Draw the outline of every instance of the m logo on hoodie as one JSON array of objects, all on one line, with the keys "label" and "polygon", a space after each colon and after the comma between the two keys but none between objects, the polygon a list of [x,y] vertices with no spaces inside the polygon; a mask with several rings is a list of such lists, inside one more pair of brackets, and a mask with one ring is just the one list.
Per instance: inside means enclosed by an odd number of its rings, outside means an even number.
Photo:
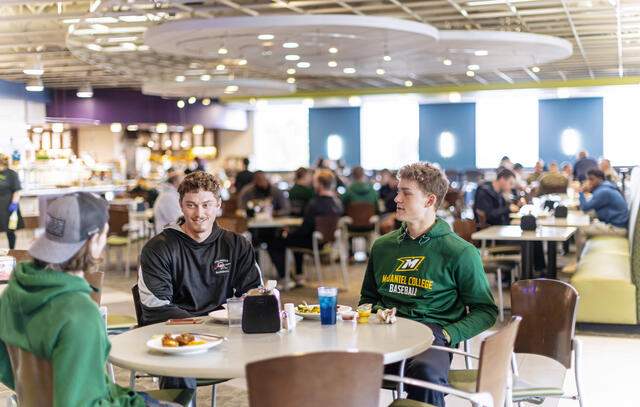
[{"label": "m logo on hoodie", "polygon": [[401,263],[395,271],[416,271],[425,258],[425,256],[413,256],[411,257],[403,257],[396,259],[401,262]]}]

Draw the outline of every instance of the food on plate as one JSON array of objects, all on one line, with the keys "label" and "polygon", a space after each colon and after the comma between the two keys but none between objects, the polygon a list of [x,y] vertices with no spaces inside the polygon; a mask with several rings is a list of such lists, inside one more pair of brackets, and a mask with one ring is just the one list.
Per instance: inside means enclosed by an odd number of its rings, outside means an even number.
[{"label": "food on plate", "polygon": [[170,333],[166,333],[162,338],[162,345],[166,347],[192,346],[205,344],[206,342],[201,340],[197,340],[192,334],[186,333],[181,334],[174,337]]},{"label": "food on plate", "polygon": [[345,311],[341,313],[342,320],[354,320],[357,314],[357,312],[353,311]]},{"label": "food on plate", "polygon": [[382,322],[388,324],[392,324],[396,322],[397,320],[396,315],[397,311],[396,307],[391,308],[393,309],[384,309],[386,310],[379,309],[376,314],[376,315],[381,321]]},{"label": "food on plate", "polygon": [[310,306],[305,303],[297,306],[296,311],[302,313],[320,313],[320,309],[319,305]]},{"label": "food on plate", "polygon": [[361,304],[363,305],[358,306],[357,310],[358,312],[358,317],[357,321],[360,323],[368,323],[369,318],[371,314],[372,304]]}]

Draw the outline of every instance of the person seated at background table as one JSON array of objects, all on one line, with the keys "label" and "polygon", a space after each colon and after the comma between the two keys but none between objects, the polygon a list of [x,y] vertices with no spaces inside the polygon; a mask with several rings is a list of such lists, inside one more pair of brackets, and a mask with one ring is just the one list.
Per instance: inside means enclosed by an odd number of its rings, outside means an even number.
[{"label": "person seated at background table", "polygon": [[366,181],[364,171],[361,166],[355,166],[352,170],[351,174],[352,182],[342,197],[342,202],[345,208],[351,203],[358,202],[369,202],[374,204],[376,208],[376,212],[378,212],[378,192],[374,189],[372,184]]},{"label": "person seated at background table", "polygon": [[566,161],[561,164],[562,172],[567,178],[570,181],[574,180],[573,179],[573,171],[571,165],[567,162]]},{"label": "person seated at background table", "polygon": [[[187,318],[206,315],[210,312],[220,308],[227,298],[237,297],[262,284],[261,274],[250,242],[242,236],[219,227],[215,221],[217,212],[221,205],[220,191],[221,187],[219,180],[209,173],[198,171],[187,175],[178,187],[180,206],[184,216],[147,242],[142,249],[138,282],[144,324],[163,322],[172,318]],[[161,388],[196,388],[195,379],[163,378],[159,381]]]},{"label": "person seated at background table", "polygon": [[587,152],[583,150],[578,153],[578,158],[573,168],[573,172],[574,178],[581,182],[583,182],[587,177],[587,171],[592,168],[598,168],[597,162],[592,158],[588,157]]},{"label": "person seated at background table", "polygon": [[[443,199],[449,183],[443,172],[427,163],[416,163],[401,168],[399,172],[399,191],[396,198],[397,207],[396,218],[404,223],[401,228],[381,237],[374,243],[362,285],[359,304],[372,303],[374,313],[379,309],[396,307],[399,316],[425,323],[433,332],[435,345],[455,347],[458,343],[473,337],[495,324],[498,312],[482,264],[477,248],[455,235],[445,221],[436,217],[436,211]],[[447,378],[451,362],[451,353],[430,349],[407,360],[405,371],[407,377],[425,380],[447,386]],[[425,402],[438,406],[444,406],[444,394],[411,386],[407,386],[408,398]],[[399,362],[386,368],[387,373],[398,373]]]},{"label": "person seated at background table", "polygon": [[[108,202],[91,194],[80,192],[58,198],[47,207],[45,231],[28,250],[34,261],[19,263],[0,299],[0,381],[13,390],[21,379],[14,376],[6,343],[50,362],[52,367],[53,393],[52,405],[56,407],[125,406],[156,406],[167,405],[144,394],[116,385],[105,373],[105,366],[111,346],[100,311],[89,294],[99,291],[85,280],[85,274],[96,269],[97,260],[105,246],[108,230]],[[37,392],[42,389],[30,389]]]},{"label": "person seated at background table", "polygon": [[508,225],[510,222],[509,214],[518,211],[519,207],[512,203],[508,203],[503,194],[511,192],[515,184],[515,176],[513,172],[507,169],[503,169],[498,172],[496,180],[483,183],[476,189],[474,200],[474,215],[477,223],[480,225],[480,218],[477,211],[481,210],[485,212],[487,225]]},{"label": "person seated at background table", "polygon": [[253,176],[254,176],[253,172],[249,171],[248,169],[250,162],[248,158],[243,158],[242,163],[243,169],[239,172],[237,174],[235,178],[235,187],[237,194],[241,191],[243,187],[249,184],[253,181]]},{"label": "person seated at background table", "polygon": [[175,171],[167,181],[155,202],[153,207],[154,225],[156,233],[160,233],[165,226],[176,221],[182,214],[182,212],[179,201],[180,197],[177,189],[182,180],[183,176]]},{"label": "person seated at background table", "polygon": [[312,172],[306,168],[300,167],[295,171],[294,178],[294,184],[289,191],[289,199],[291,207],[291,215],[296,216],[302,216],[308,202],[312,199],[314,192],[312,185]]},{"label": "person seated at background table", "polygon": [[385,234],[401,226],[400,222],[395,218],[397,203],[394,201],[398,191],[398,182],[397,173],[390,173],[387,186],[383,194],[383,190],[381,187],[381,199],[383,200],[384,208],[380,223],[380,233]]},{"label": "person seated at background table", "polygon": [[[316,192],[316,196],[310,200],[305,211],[302,225],[290,233],[283,233],[279,239],[274,239],[271,244],[270,254],[280,277],[284,277],[285,273],[285,253],[286,247],[295,247],[312,249],[312,237],[313,233],[316,229],[316,216],[334,214],[342,217],[343,211],[342,204],[335,194],[336,184],[336,180],[332,171],[327,169],[320,169],[314,174],[313,181],[314,188]],[[301,278],[303,271],[303,255],[300,253],[295,253],[296,272],[295,277],[298,282],[302,283]]]},{"label": "person seated at background table", "polygon": [[613,183],[616,184],[619,182],[619,178],[617,172],[611,167],[610,160],[603,158],[601,158],[599,163],[599,167],[602,172],[603,170],[603,172],[605,176],[605,180]]},{"label": "person seated at background table", "polygon": [[143,177],[139,177],[134,187],[130,190],[128,192],[130,195],[142,197],[146,201],[149,208],[152,208],[158,195],[158,191],[153,187],[149,180]]},{"label": "person seated at background table", "polygon": [[[576,251],[577,259],[580,259],[581,254],[588,238],[599,235],[626,236],[628,232],[629,210],[626,202],[622,194],[613,183],[605,180],[605,175],[602,170],[596,168],[592,168],[587,171],[587,181],[584,187],[580,191],[579,195],[580,209],[584,211],[595,210],[598,221],[588,226],[579,227],[575,233]],[[585,192],[591,192],[591,199],[586,199]]]},{"label": "person seated at background table", "polygon": [[283,192],[274,185],[270,184],[264,171],[255,171],[253,181],[245,186],[240,192],[238,198],[238,207],[242,209],[248,209],[248,203],[254,201],[269,201],[272,206],[272,212],[273,216],[287,216],[290,212],[290,204]]},{"label": "person seated at background table", "polygon": [[545,173],[540,177],[539,182],[540,183],[538,191],[538,195],[542,195],[552,193],[566,193],[567,188],[569,183],[568,179],[563,173],[559,172],[559,168],[556,161],[551,162],[549,167],[549,171]]},{"label": "person seated at background table", "polygon": [[514,173],[515,181],[515,189],[519,190],[522,188],[523,180],[522,176],[523,174],[523,168],[522,164],[518,163],[515,163],[512,172]]},{"label": "person seated at background table", "polygon": [[534,168],[532,173],[527,176],[526,180],[525,180],[527,184],[530,184],[534,182],[537,182],[545,170],[545,165],[543,160],[539,159],[535,164]]}]

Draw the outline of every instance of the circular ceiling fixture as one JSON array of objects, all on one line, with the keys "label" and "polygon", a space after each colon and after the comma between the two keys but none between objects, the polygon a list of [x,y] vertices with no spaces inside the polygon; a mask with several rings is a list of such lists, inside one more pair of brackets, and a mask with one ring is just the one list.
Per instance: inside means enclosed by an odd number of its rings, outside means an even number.
[{"label": "circular ceiling fixture", "polygon": [[294,93],[296,90],[296,85],[284,81],[263,79],[249,79],[239,78],[231,79],[215,78],[203,83],[199,78],[189,78],[182,82],[178,82],[167,80],[160,80],[145,82],[142,87],[142,94],[166,97],[189,97],[202,98],[209,97],[252,96],[277,95]]}]

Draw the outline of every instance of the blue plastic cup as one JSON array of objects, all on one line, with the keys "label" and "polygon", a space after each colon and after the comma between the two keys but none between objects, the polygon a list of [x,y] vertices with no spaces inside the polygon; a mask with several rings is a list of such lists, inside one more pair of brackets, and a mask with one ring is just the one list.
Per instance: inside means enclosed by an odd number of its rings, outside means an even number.
[{"label": "blue plastic cup", "polygon": [[321,325],[336,325],[337,301],[337,297],[338,291],[337,287],[319,287],[318,290],[319,308],[320,306]]}]

